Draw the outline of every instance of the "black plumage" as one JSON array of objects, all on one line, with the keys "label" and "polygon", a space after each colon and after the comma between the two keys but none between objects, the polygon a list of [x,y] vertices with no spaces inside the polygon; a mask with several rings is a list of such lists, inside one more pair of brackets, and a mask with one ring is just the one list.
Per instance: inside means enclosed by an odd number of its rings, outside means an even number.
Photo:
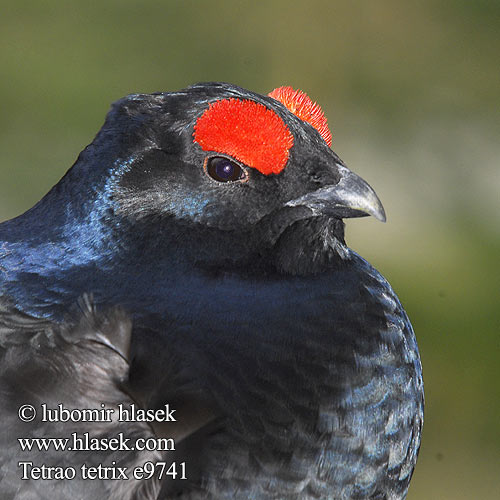
[{"label": "black plumage", "polygon": [[[2,294],[14,308],[31,317],[58,321],[81,293],[92,292],[99,305],[122,306],[133,316],[133,363],[127,389],[153,408],[168,401],[178,409],[178,424],[171,429],[180,444],[172,459],[187,461],[189,482],[164,481],[163,497],[235,499],[362,499],[404,499],[418,453],[423,415],[422,373],[415,336],[407,317],[391,287],[381,275],[345,244],[343,218],[370,214],[384,221],[383,207],[369,185],[350,171],[328,146],[319,132],[276,100],[227,84],[199,84],[179,92],[128,96],[115,104],[101,131],[62,180],[32,210],[0,226]],[[254,153],[255,145],[237,130],[247,119],[231,115],[232,101],[257,104],[266,127],[267,111],[278,117],[294,139],[292,147],[271,130],[266,139],[279,153],[270,165],[272,169],[284,158],[280,172],[268,173],[266,159]],[[210,123],[205,137],[196,128],[208,110],[222,101],[229,102],[222,123]],[[210,135],[219,125],[225,144],[210,148]]]}]

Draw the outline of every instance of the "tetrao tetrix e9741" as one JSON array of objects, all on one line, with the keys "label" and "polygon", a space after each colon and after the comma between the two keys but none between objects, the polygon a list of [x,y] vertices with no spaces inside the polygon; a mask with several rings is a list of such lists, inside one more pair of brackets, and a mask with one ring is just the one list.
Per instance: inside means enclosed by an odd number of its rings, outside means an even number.
[{"label": "tetrao tetrix e9741", "polygon": [[400,302],[385,279],[344,243],[344,218],[370,215],[385,221],[384,209],[371,187],[346,167],[330,148],[331,136],[322,110],[303,93],[283,86],[266,97],[226,83],[197,84],[179,92],[130,95],[114,104],[100,132],[58,184],[33,209],[0,225],[1,322],[11,324],[22,315],[59,321],[82,293],[91,292],[98,306],[121,306],[133,316],[133,358],[128,390],[151,407],[168,402],[177,408],[178,422],[168,431],[175,434],[179,445],[170,458],[186,460],[188,481],[164,481],[161,496],[190,499],[403,499],[406,495],[419,448],[423,415],[423,388],[420,360],[413,330]]}]

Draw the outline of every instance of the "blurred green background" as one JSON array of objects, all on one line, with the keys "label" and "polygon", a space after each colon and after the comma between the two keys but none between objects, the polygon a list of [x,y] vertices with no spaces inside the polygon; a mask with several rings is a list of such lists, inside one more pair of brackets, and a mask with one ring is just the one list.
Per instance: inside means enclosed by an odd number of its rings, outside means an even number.
[{"label": "blurred green background", "polygon": [[0,2],[0,221],[19,214],[39,199],[63,174],[100,127],[111,102],[130,92],[173,91],[198,81],[225,80],[265,94],[284,83],[302,89],[321,104],[328,117],[334,137],[333,147],[351,168],[370,182],[384,203],[389,218],[385,226],[372,219],[348,221],[347,236],[349,244],[383,272],[399,294],[413,322],[420,344],[426,387],[426,419],[420,457],[408,499],[500,499],[500,2],[494,0],[350,1],[142,1],[32,1]]}]

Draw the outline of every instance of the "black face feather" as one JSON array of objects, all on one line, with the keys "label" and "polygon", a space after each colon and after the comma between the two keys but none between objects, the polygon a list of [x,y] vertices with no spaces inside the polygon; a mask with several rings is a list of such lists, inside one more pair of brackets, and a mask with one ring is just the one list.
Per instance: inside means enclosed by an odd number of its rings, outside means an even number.
[{"label": "black face feather", "polygon": [[[420,361],[412,327],[390,285],[372,267],[345,245],[343,218],[370,215],[385,221],[384,209],[371,187],[347,168],[314,127],[300,119],[277,100],[228,84],[198,84],[179,92],[129,96],[114,104],[102,129],[65,176],[36,206],[21,216],[0,225],[0,270],[1,296],[10,306],[0,313],[0,326],[34,320],[59,321],[82,293],[93,292],[97,304],[122,305],[134,320],[130,390],[152,404],[175,401],[190,423],[176,457],[187,460],[195,471],[188,486],[176,486],[182,498],[308,499],[317,498],[404,498],[417,456],[423,413],[423,391]],[[283,124],[293,139],[276,156],[280,170],[253,151],[251,142],[210,149],[226,133],[196,132],[196,124],[215,103],[230,100],[244,101],[265,123],[268,111]],[[163,383],[166,367],[175,371],[171,384]],[[230,116],[226,122],[237,128]]]},{"label": "black face feather", "polygon": [[[193,128],[197,118],[207,109],[207,101],[202,101],[197,114],[172,138],[172,130],[164,131],[168,138],[146,136],[148,145],[141,144],[136,152],[129,153],[130,162],[116,180],[113,196],[118,206],[117,211],[130,219],[147,217],[173,217],[194,223],[226,230],[258,230],[258,223],[264,217],[283,208],[288,201],[325,185],[335,185],[340,179],[336,165],[341,162],[325,144],[317,144],[317,135],[305,136],[298,130],[287,168],[279,175],[266,175],[229,157],[206,152],[193,142]],[[207,162],[215,157],[231,160],[243,170],[241,181],[224,183],[216,181],[213,176],[207,174]],[[181,118],[187,121],[193,112],[191,100],[188,113]],[[146,127],[148,132],[155,126],[154,122]],[[163,114],[162,119],[170,118],[170,114]],[[159,130],[165,130],[166,126],[158,125]],[[168,97],[164,107],[169,107]],[[174,122],[171,127],[177,129]]]}]

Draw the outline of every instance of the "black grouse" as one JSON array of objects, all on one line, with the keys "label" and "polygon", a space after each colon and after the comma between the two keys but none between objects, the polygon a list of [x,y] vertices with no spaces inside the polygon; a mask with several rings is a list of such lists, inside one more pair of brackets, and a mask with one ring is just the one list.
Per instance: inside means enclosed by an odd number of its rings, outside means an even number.
[{"label": "black grouse", "polygon": [[162,498],[203,499],[405,499],[418,452],[423,418],[423,384],[418,348],[410,322],[390,285],[372,266],[344,244],[344,218],[372,215],[385,221],[384,209],[370,185],[348,169],[331,148],[331,135],[321,109],[304,94],[284,86],[266,97],[226,83],[197,84],[179,92],[129,95],[114,104],[100,132],[58,184],[41,201],[24,214],[0,225],[1,323],[22,329],[25,319],[60,321],[82,293],[92,292],[98,307],[122,306],[133,318],[132,365],[127,391],[153,408],[168,402],[177,409],[177,422],[167,430],[179,443],[169,460],[186,461],[188,480],[165,480],[162,487]]}]

